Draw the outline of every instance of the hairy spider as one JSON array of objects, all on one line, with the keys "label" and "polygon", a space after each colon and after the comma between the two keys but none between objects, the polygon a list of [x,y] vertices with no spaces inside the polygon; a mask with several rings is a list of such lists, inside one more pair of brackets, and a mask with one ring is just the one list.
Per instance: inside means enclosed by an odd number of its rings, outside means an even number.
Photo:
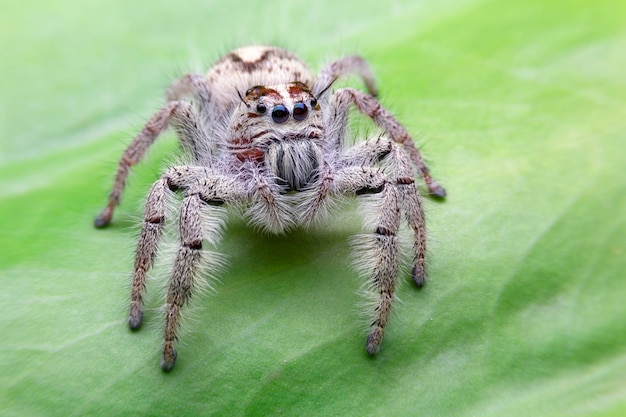
[{"label": "hairy spider", "polygon": [[[143,318],[142,299],[147,274],[153,264],[166,221],[167,196],[174,193],[182,196],[178,212],[179,244],[168,285],[161,367],[167,372],[174,367],[177,355],[175,345],[182,309],[190,299],[203,273],[215,266],[218,260],[214,253],[202,249],[205,242],[214,247],[220,241],[224,224],[224,210],[215,206],[237,206],[250,224],[277,233],[324,218],[332,202],[341,196],[367,196],[365,225],[372,233],[359,235],[355,247],[363,274],[368,278],[375,305],[366,344],[367,354],[374,355],[379,349],[393,300],[399,266],[399,244],[397,235],[403,214],[414,236],[412,251],[412,280],[419,287],[424,286],[426,238],[424,214],[414,177],[420,174],[432,195],[443,197],[446,192],[433,179],[407,130],[374,98],[376,91],[369,67],[360,56],[351,56],[332,62],[315,77],[300,59],[286,50],[273,47],[252,46],[238,49],[222,57],[206,75],[188,74],[172,83],[167,92],[167,103],[153,115],[124,152],[119,164],[108,204],[95,220],[95,227],[103,227],[110,223],[114,208],[119,202],[131,166],[137,164],[154,141],[171,123],[191,163],[168,168],[151,188],[146,200],[144,218],[136,252],[128,323],[131,329],[139,329]],[[362,141],[351,147],[345,145],[348,114],[352,105],[369,117],[384,131],[383,135]],[[359,74],[370,94],[351,88],[342,88],[330,94],[330,87],[337,78],[352,73]],[[183,98],[191,95],[193,103]]]}]

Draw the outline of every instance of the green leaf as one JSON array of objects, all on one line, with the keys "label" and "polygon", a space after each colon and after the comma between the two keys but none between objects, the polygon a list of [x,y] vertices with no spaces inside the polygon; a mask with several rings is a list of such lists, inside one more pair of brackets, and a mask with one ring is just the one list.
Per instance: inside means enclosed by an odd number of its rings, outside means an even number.
[{"label": "green leaf", "polygon": [[[17,3],[0,5],[0,271],[0,414],[4,416],[165,415],[233,415],[626,416],[626,182],[622,167],[626,166],[626,25],[626,3],[619,1],[412,1],[366,4],[356,1],[290,2],[131,2],[94,0],[90,2]],[[403,284],[381,353],[374,360],[365,355],[358,279],[349,264],[348,238],[361,230],[357,210],[348,203],[338,216],[316,230],[271,237],[256,232],[233,216],[220,249],[231,261],[211,294],[198,298],[181,341],[177,367],[167,375],[158,369],[162,327],[158,312],[161,285],[150,281],[146,327],[131,333],[125,324],[137,223],[144,194],[176,150],[175,138],[168,133],[134,172],[127,193],[110,229],[94,230],[92,220],[104,204],[119,155],[146,119],[160,104],[168,82],[186,71],[203,71],[230,47],[255,42],[286,44],[317,68],[331,59],[358,52],[373,64],[383,101],[414,134],[436,177],[450,193],[445,202],[426,201],[430,240],[428,285],[421,292]]]}]

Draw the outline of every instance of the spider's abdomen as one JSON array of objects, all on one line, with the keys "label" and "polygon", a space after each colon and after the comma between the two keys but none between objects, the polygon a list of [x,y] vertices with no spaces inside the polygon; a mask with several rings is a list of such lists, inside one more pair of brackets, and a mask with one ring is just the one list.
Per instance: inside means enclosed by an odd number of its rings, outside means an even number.
[{"label": "spider's abdomen", "polygon": [[265,163],[270,173],[277,177],[279,182],[286,187],[287,191],[302,191],[306,186],[314,181],[316,177],[323,160],[321,149],[312,140],[306,139],[297,139],[295,140],[283,140],[274,142],[269,145],[265,155]]}]

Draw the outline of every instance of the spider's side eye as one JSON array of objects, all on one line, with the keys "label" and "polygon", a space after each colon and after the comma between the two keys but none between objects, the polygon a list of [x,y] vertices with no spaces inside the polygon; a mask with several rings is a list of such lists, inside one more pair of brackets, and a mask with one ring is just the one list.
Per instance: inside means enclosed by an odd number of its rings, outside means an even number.
[{"label": "spider's side eye", "polygon": [[308,113],[308,109],[304,103],[300,102],[294,104],[293,113],[293,118],[298,121],[302,121],[306,118]]},{"label": "spider's side eye", "polygon": [[267,109],[265,105],[263,103],[259,103],[256,108],[257,112],[261,114],[263,114],[265,113]]},{"label": "spider's side eye", "polygon": [[274,122],[279,123],[283,123],[287,121],[289,117],[289,113],[284,105],[278,105],[276,106],[275,106],[272,112],[272,118]]},{"label": "spider's side eye", "polygon": [[310,104],[312,108],[315,108],[316,107],[318,103],[316,98],[312,98],[314,99],[311,99]]}]

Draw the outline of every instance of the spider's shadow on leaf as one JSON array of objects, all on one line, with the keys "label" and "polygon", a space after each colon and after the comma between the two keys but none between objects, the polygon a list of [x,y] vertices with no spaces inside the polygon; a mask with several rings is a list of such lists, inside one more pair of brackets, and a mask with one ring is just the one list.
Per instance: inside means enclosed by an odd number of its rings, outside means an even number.
[{"label": "spider's shadow on leaf", "polygon": [[348,241],[350,235],[359,232],[359,228],[349,231],[344,228],[338,229],[328,225],[308,229],[298,228],[283,234],[272,234],[250,228],[243,220],[231,217],[227,226],[221,250],[228,255],[229,267],[226,272],[234,267],[248,269],[252,272],[256,269],[284,270],[301,268],[312,263],[319,267],[323,263],[330,263],[335,264],[338,260],[345,259],[350,252]]}]

